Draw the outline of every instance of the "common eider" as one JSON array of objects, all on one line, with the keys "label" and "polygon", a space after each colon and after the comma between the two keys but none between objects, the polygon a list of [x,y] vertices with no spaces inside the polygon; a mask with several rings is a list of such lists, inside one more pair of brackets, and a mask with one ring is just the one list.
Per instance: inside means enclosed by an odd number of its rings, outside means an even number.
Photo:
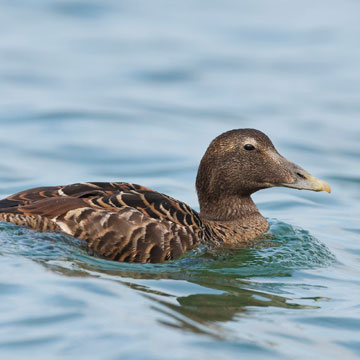
[{"label": "common eider", "polygon": [[200,208],[199,213],[182,202],[143,186],[121,182],[90,182],[59,186],[33,188],[10,196],[0,201],[0,220],[42,231],[58,231],[85,240],[90,251],[100,257],[114,261],[137,262],[143,263],[164,261],[177,258],[187,251],[201,244],[211,244],[215,245],[227,244],[234,245],[248,241],[267,231],[269,226],[266,220],[261,214],[251,198],[251,194],[262,189],[279,186],[316,191],[326,191],[330,193],[330,186],[325,182],[314,177],[297,165],[289,161],[278,153],[271,141],[264,133],[254,129],[239,129],[226,132],[215,138],[210,144],[200,163],[196,180],[196,187]]}]

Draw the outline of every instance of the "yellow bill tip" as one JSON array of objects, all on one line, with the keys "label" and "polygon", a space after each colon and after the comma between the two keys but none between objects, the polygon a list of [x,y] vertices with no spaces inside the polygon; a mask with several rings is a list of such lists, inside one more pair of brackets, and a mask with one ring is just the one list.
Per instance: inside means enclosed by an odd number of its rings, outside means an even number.
[{"label": "yellow bill tip", "polygon": [[326,191],[327,193],[331,193],[331,189],[330,185],[326,182],[315,177],[311,175],[310,175],[308,179],[307,179],[310,185],[311,183],[312,187],[312,190],[317,191]]}]

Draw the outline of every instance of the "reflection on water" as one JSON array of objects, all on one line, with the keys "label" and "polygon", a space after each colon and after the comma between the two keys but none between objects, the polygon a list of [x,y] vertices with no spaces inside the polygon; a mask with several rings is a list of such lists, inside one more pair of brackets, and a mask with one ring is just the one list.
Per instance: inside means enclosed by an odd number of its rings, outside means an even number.
[{"label": "reflection on water", "polygon": [[[140,292],[153,303],[152,308],[165,316],[166,320],[162,320],[163,324],[213,336],[217,338],[226,338],[229,334],[217,323],[231,321],[248,312],[250,307],[271,307],[293,309],[317,309],[316,298],[295,299],[290,296],[281,296],[274,294],[281,291],[281,283],[266,286],[262,289],[261,284],[246,280],[247,277],[262,276],[270,277],[291,276],[292,271],[307,268],[330,266],[336,260],[326,246],[308,234],[308,232],[277,221],[272,220],[269,234],[250,246],[234,250],[228,249],[202,250],[189,253],[181,259],[164,264],[132,264],[120,263],[94,258],[87,255],[85,245],[80,240],[61,234],[47,233],[43,234],[7,223],[2,223],[2,254],[19,254],[30,258],[45,266],[49,270],[68,276],[101,278],[118,282]],[[177,296],[178,287],[172,284],[170,280],[185,282],[186,292],[190,293],[185,296]],[[161,287],[161,280],[166,280],[168,285]],[[176,302],[167,300],[176,298]],[[140,283],[136,280],[145,280]],[[191,284],[196,285],[192,289]]]},{"label": "reflection on water", "polygon": [[355,358],[359,355],[360,239],[359,217],[360,141],[359,3],[347,0],[309,2],[235,1],[194,2],[91,0],[7,0],[0,3],[0,160],[0,195],[5,196],[26,188],[84,181],[128,181],[145,185],[184,201],[198,210],[194,181],[199,161],[209,142],[222,131],[243,127],[259,128],[270,136],[280,153],[331,184],[332,195],[283,189],[270,189],[253,195],[262,213],[271,220],[271,232],[246,247],[236,249],[196,250],[176,261],[165,264],[119,264],[91,257],[81,241],[59,234],[43,234],[6,224],[0,224],[0,355],[3,359],[48,358],[127,359],[235,359],[242,355],[246,358]]}]

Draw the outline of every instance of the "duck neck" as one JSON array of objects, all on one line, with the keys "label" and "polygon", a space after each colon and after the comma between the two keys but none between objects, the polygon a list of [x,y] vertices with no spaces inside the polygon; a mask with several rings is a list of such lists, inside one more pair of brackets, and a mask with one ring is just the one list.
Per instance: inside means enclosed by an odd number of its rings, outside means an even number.
[{"label": "duck neck", "polygon": [[251,224],[253,218],[262,218],[266,221],[260,213],[257,207],[249,195],[247,196],[231,196],[221,197],[217,199],[208,199],[205,201],[199,197],[200,207],[200,216],[205,219],[220,222],[234,222],[238,225],[245,225]]}]

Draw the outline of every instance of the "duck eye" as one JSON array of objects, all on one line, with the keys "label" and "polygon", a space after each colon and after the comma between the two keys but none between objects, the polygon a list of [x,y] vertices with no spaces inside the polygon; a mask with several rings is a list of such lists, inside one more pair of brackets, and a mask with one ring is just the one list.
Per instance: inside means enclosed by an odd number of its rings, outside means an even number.
[{"label": "duck eye", "polygon": [[250,144],[246,144],[245,146],[244,144],[244,149],[247,150],[253,150],[256,148],[254,146]]}]

